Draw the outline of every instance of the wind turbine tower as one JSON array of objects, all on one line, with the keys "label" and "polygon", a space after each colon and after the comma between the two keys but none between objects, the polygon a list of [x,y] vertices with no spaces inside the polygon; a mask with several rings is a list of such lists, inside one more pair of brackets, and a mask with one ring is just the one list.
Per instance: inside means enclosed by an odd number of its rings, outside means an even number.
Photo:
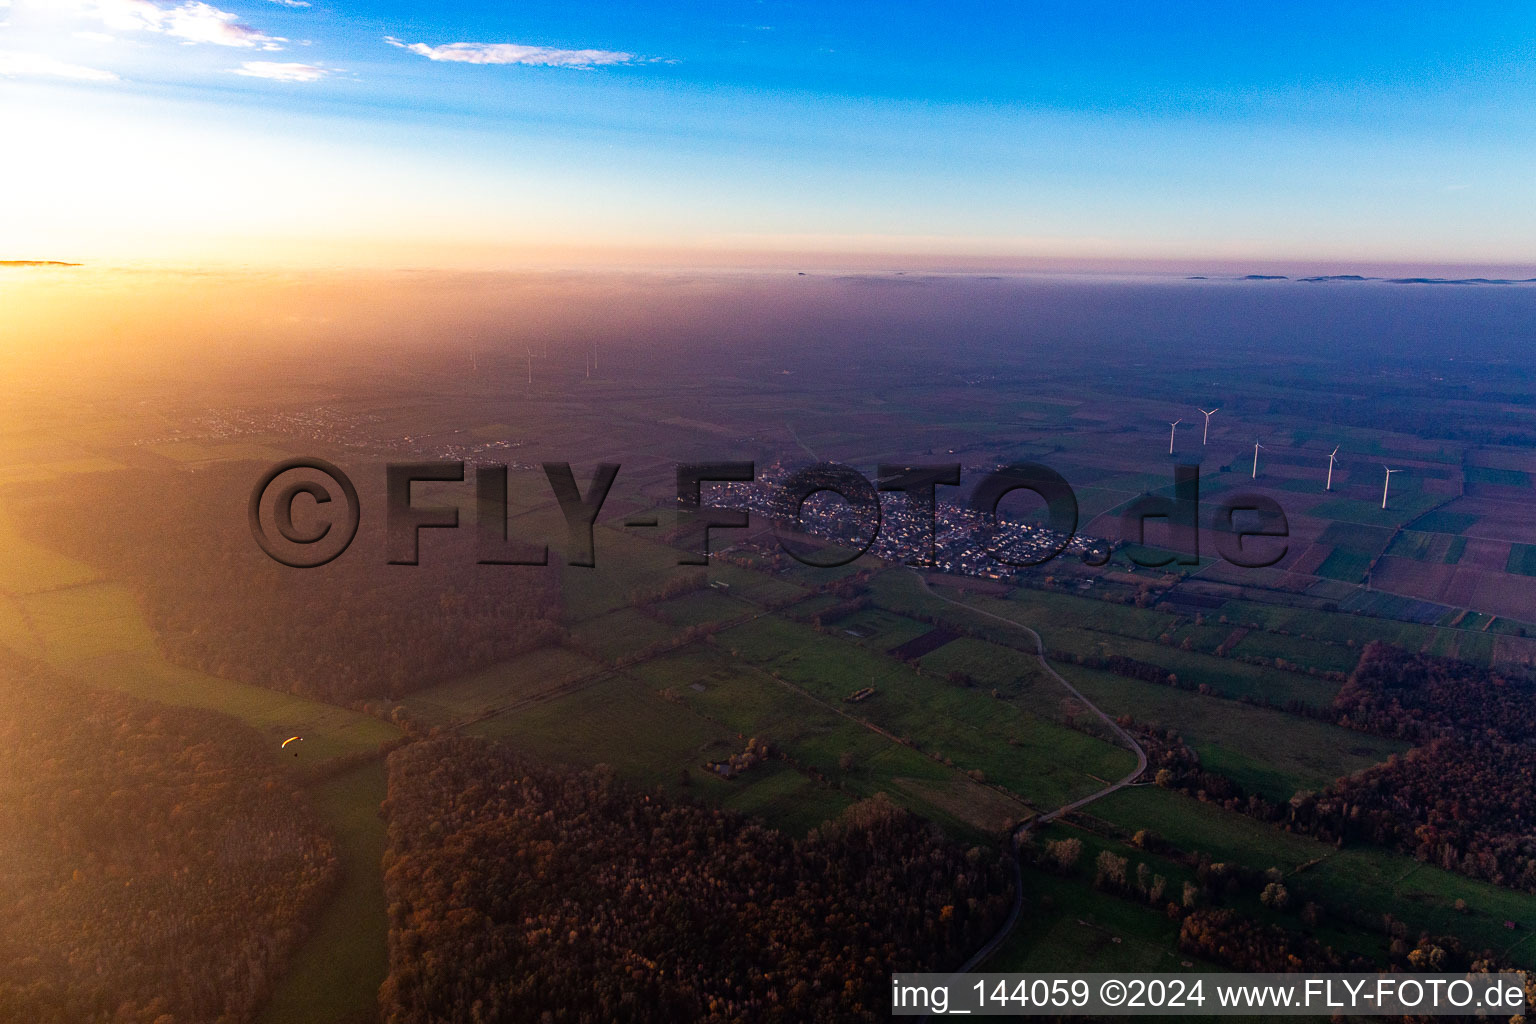
[{"label": "wind turbine tower", "polygon": [[1328,467],[1327,480],[1325,486],[1325,491],[1331,491],[1331,478],[1336,460],[1337,451],[1340,449],[1338,445],[1328,457]]},{"label": "wind turbine tower", "polygon": [[1263,447],[1261,443],[1255,443],[1254,450],[1252,478],[1256,479],[1257,472],[1258,454]]},{"label": "wind turbine tower", "polygon": [[1202,437],[1202,446],[1206,445],[1208,440],[1209,425],[1211,416],[1216,412],[1220,411],[1220,407],[1208,411],[1201,409],[1205,419]]},{"label": "wind turbine tower", "polygon": [[1393,473],[1402,471],[1384,466],[1386,474],[1384,485],[1382,504],[1382,509],[1386,509],[1388,493],[1390,482],[1390,478]]},{"label": "wind turbine tower", "polygon": [[1177,425],[1182,422],[1182,419],[1171,421],[1169,453],[1170,455],[1174,454],[1174,438]]}]

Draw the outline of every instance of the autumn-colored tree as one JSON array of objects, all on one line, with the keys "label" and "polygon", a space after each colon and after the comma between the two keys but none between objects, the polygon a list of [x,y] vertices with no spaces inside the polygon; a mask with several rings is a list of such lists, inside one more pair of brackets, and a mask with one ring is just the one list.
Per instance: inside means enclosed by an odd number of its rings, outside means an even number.
[{"label": "autumn-colored tree", "polygon": [[441,1021],[724,1022],[873,1021],[887,1018],[890,972],[951,970],[993,933],[1011,906],[1012,873],[997,853],[964,848],[883,797],[859,802],[800,841],[723,810],[667,800],[626,787],[608,770],[583,771],[543,765],[483,740],[444,737],[401,748],[390,756],[386,885],[390,909],[390,974],[381,995],[387,1024],[436,1024]]},{"label": "autumn-colored tree", "polygon": [[336,853],[300,794],[279,773],[267,742],[247,727],[215,712],[166,706],[77,685],[0,648],[0,871],[0,1020],[30,1024],[169,1024],[173,1022],[242,1022],[250,1020],[339,874]]}]

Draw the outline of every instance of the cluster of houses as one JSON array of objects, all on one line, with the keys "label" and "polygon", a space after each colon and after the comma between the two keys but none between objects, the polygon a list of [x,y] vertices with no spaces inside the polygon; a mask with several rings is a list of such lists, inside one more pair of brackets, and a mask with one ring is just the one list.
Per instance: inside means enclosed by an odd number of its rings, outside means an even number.
[{"label": "cluster of houses", "polygon": [[794,516],[790,496],[782,485],[791,473],[779,462],[768,467],[754,482],[720,485],[725,501],[715,501],[783,523],[795,521],[804,532],[857,549],[863,547],[877,521],[879,532],[867,549],[871,555],[893,562],[925,562],[932,542],[932,567],[942,572],[1002,581],[1012,580],[1017,569],[993,556],[994,550],[1016,564],[1043,562],[1065,545],[1067,552],[1081,554],[1088,542],[1079,536],[1069,539],[1051,530],[1029,523],[997,520],[968,506],[938,501],[931,517],[913,506],[905,495],[893,492],[882,495],[878,521],[868,509],[851,507],[839,501],[823,508],[803,507],[798,518]]}]

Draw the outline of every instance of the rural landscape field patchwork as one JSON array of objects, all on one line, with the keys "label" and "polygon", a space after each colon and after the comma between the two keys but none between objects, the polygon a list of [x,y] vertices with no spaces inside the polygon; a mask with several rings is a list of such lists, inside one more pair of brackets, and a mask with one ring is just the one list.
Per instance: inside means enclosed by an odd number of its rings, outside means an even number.
[{"label": "rural landscape field patchwork", "polygon": [[[1194,971],[1528,965],[1536,954],[1536,866],[1524,796],[1536,611],[1522,560],[1534,450],[1472,440],[1428,443],[1390,425],[1319,428],[1221,356],[1147,375],[1149,398],[1121,396],[1086,368],[975,354],[988,373],[953,374],[915,347],[908,366],[846,365],[813,351],[697,354],[659,363],[616,343],[593,373],[590,352],[478,353],[471,372],[435,349],[319,381],[324,399],[293,403],[232,382],[217,405],[190,391],[149,417],[127,387],[107,403],[40,395],[7,432],[0,524],[7,539],[5,652],[18,683],[185,712],[250,746],[313,831],[315,883],[237,1005],[260,1021],[369,1020],[378,1007],[419,1014],[435,984],[401,957],[462,929],[432,897],[438,853],[399,823],[442,815],[464,879],[491,868],[462,860],[481,843],[590,843],[583,857],[617,856],[581,829],[635,800],[705,813],[791,845],[755,857],[836,857],[857,828],[888,832],[892,851],[919,839],[900,820],[924,821],[986,871],[964,914],[923,925],[937,967],[984,950],[990,970]],[[270,464],[294,455],[323,458],[358,482],[363,523],[350,550],[315,570],[274,564],[253,540],[244,505]],[[783,510],[786,471],[833,463],[865,472],[895,462],[959,465],[961,486],[939,489],[931,535],[903,492],[882,495],[887,545],[863,554],[836,493],[813,495],[798,517]],[[1012,491],[990,520],[966,510],[981,477],[1021,463],[1046,464],[1072,485],[1086,547],[1023,569],[984,554],[989,545],[1048,543],[1047,510],[1030,491]],[[493,821],[472,802],[450,812],[417,793],[491,752],[526,759],[483,771],[557,772]],[[417,482],[410,506],[458,508],[458,528],[417,531],[417,565],[392,564],[386,464],[462,464],[462,479]],[[703,505],[748,510],[746,528],[713,528],[708,564],[695,566],[676,467],[728,458],[752,462],[757,484],[703,484]],[[1255,569],[1223,557],[1222,501],[1234,494],[1271,496],[1288,519],[1281,558]],[[591,532],[593,563],[584,567],[542,462],[569,462],[580,488],[600,461],[620,464]],[[1126,508],[1175,494],[1177,464],[1198,467],[1202,550],[1195,555],[1154,518],[1136,543]],[[471,484],[480,467],[506,465],[504,533],[532,565],[479,564],[481,520],[500,514]],[[1009,288],[1018,302],[1037,288],[960,279],[905,285],[943,303]],[[568,831],[537,839],[540,803],[594,784]],[[1220,409],[1208,434],[1160,451],[1180,404]],[[1486,412],[1490,432],[1527,430],[1523,407]],[[1403,466],[1385,509],[1372,465]],[[852,290],[863,279],[794,280],[775,287]],[[1296,376],[1335,372],[1321,351]],[[794,1013],[821,1014],[814,982]],[[673,991],[666,999],[722,999],[706,990]],[[148,927],[124,942],[174,942]],[[293,506],[300,527],[326,510]]]},{"label": "rural landscape field patchwork", "polygon": [[838,1024],[995,1015],[1074,1021],[1221,1016],[1335,1022],[1526,1019],[1536,976],[1536,139],[1536,5],[1501,3],[1096,4],[624,0],[0,0],[0,1024]]}]

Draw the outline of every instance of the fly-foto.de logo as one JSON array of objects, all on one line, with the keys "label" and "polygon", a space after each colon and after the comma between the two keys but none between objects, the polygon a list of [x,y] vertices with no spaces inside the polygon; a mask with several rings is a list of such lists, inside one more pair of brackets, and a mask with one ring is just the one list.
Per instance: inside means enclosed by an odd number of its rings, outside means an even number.
[{"label": "fly-foto.de logo", "polygon": [[[1084,537],[1079,534],[1079,503],[1067,479],[1037,462],[1007,465],[964,479],[960,464],[879,464],[874,481],[853,467],[825,461],[776,477],[759,477],[751,460],[679,463],[669,542],[679,549],[678,565],[707,565],[714,532],[749,529],[754,512],[772,524],[781,549],[806,566],[828,568],[844,565],[866,553],[940,568],[960,557],[968,566],[986,562],[1007,569],[1036,567],[1071,552],[1090,565],[1105,565],[1116,542],[1124,546],[1127,559],[1147,567],[1200,564],[1202,536],[1209,537],[1216,556],[1238,568],[1274,566],[1287,554],[1288,520],[1276,500],[1262,493],[1227,493],[1203,515],[1198,466],[1177,465],[1167,494],[1145,494],[1118,512],[1119,538]],[[459,506],[421,503],[412,490],[416,484],[464,485],[477,510],[474,564],[491,566],[548,565],[550,537],[517,536],[510,519],[510,476],[508,465],[475,465],[471,482],[463,461],[388,463],[384,468],[384,555],[389,565],[419,565],[422,530],[459,530]],[[256,482],[247,505],[251,533],[262,550],[279,563],[301,569],[323,566],[347,551],[357,534],[362,512],[358,490],[344,470],[319,458],[298,458],[275,465]],[[591,568],[598,565],[594,526],[621,472],[619,463],[598,463],[584,488],[569,462],[544,462],[544,480],[564,519],[566,564]],[[998,511],[1005,497],[1026,491],[1043,504],[1043,515],[1035,522],[1012,522]],[[662,526],[660,512],[622,519],[626,529],[656,529]],[[969,486],[963,503],[939,502],[939,488]],[[1161,523],[1166,539],[1150,547],[1148,526]],[[806,507],[814,496],[826,494],[841,499]],[[807,537],[819,537],[827,544],[805,544]],[[705,502],[706,485],[717,493]]]}]

